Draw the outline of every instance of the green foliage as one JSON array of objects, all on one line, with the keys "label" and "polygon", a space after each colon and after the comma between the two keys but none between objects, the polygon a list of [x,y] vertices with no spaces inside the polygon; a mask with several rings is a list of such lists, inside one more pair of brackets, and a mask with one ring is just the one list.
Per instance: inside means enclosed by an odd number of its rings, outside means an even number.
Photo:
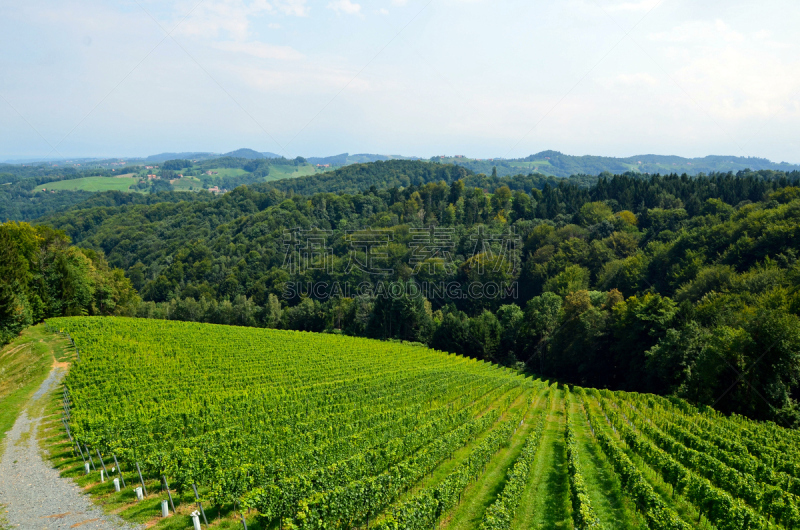
[{"label": "green foliage", "polygon": [[573,517],[576,529],[581,530],[595,528],[603,528],[591,505],[589,494],[582,472],[578,452],[577,441],[572,423],[572,418],[569,410],[571,401],[569,389],[565,386],[565,395],[564,400],[566,423],[565,434],[568,470],[573,509]]},{"label": "green foliage", "polygon": [[110,268],[104,258],[94,251],[69,246],[69,241],[64,234],[46,227],[33,227],[29,224],[10,221],[0,225],[0,344],[5,344],[25,327],[49,317],[63,315],[111,315],[132,313],[139,299],[122,270]]}]

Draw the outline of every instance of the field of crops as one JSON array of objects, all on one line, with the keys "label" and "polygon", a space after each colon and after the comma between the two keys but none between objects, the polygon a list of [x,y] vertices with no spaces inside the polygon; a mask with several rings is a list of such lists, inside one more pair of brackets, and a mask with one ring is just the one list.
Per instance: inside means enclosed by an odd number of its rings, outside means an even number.
[{"label": "field of crops", "polygon": [[[75,455],[98,470],[117,461],[128,489],[150,483],[149,496],[174,496],[172,510],[183,518],[196,508],[194,487],[213,527],[244,519],[251,528],[509,529],[554,528],[748,529],[753,528],[800,528],[800,433],[699,409],[682,402],[655,396],[574,388],[526,378],[504,368],[410,344],[381,342],[345,336],[136,319],[77,317],[48,320],[49,328],[70,334],[78,355],[66,380],[63,405]],[[114,491],[108,483],[97,486]]]}]

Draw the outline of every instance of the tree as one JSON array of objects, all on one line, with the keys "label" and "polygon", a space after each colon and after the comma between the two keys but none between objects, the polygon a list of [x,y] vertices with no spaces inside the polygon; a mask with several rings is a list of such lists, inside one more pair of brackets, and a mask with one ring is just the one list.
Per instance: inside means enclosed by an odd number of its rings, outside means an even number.
[{"label": "tree", "polygon": [[671,327],[678,313],[677,305],[670,298],[648,293],[641,297],[633,296],[621,303],[617,303],[612,309],[613,318],[611,324],[613,341],[611,348],[617,384],[631,390],[647,391],[646,357],[645,352],[657,344]]},{"label": "tree", "polygon": [[599,223],[612,217],[614,211],[604,202],[591,202],[583,205],[580,210],[579,217],[583,226],[590,226]]},{"label": "tree", "polygon": [[279,328],[283,314],[282,306],[278,297],[271,293],[268,296],[267,305],[264,312],[264,319],[266,327],[271,328]]},{"label": "tree", "polygon": [[575,291],[588,289],[589,284],[590,274],[589,270],[577,265],[570,265],[563,271],[548,280],[544,286],[544,291],[556,293],[561,296],[565,296],[570,293]]}]

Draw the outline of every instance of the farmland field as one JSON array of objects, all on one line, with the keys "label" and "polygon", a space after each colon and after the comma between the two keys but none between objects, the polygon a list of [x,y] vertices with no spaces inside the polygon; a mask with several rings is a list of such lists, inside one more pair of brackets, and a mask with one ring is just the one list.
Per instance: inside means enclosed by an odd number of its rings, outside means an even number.
[{"label": "farmland field", "polygon": [[[166,499],[165,480],[174,496],[178,518],[174,528],[192,526],[187,514],[196,508],[193,490],[195,486],[213,525],[231,525],[245,517],[250,528],[508,529],[593,528],[709,529],[794,528],[800,524],[800,435],[775,426],[697,409],[682,401],[658,396],[560,386],[484,362],[432,350],[416,344],[378,341],[338,335],[110,317],[68,317],[47,320],[50,329],[69,333],[78,351],[65,383],[63,408],[73,437],[81,446],[64,443],[79,470],[85,453],[102,456],[108,468],[116,457],[128,487],[119,493],[99,481],[100,461],[82,483],[125,516],[142,523],[155,518],[157,499]],[[131,488],[139,485],[138,465],[149,494],[143,503],[134,504]]]},{"label": "farmland field", "polygon": [[211,168],[204,171],[210,171],[213,173],[212,177],[230,177],[241,176],[249,173],[243,169],[239,168]]},{"label": "farmland field", "polygon": [[138,179],[130,176],[121,175],[113,177],[86,177],[75,179],[46,183],[36,188],[39,192],[43,189],[50,190],[78,190],[94,192],[109,191],[128,191],[131,186],[137,183]]},{"label": "farmland field", "polygon": [[171,184],[176,191],[186,191],[199,190],[203,188],[203,184],[201,180],[195,177],[187,176],[177,179],[170,180]]},{"label": "farmland field", "polygon": [[270,181],[288,178],[293,178],[311,175],[322,171],[309,164],[304,164],[300,166],[284,165],[274,165],[270,167],[270,172],[265,180]]}]

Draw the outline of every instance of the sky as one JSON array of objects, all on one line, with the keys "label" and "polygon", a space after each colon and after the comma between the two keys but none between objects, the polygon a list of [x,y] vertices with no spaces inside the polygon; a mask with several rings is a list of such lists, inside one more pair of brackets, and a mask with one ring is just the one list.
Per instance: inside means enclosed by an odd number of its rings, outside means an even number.
[{"label": "sky", "polygon": [[521,157],[550,148],[574,155],[632,156],[637,154],[754,156],[800,164],[800,10],[798,0],[703,0],[157,0],[7,0],[0,3],[0,159],[39,157],[127,157],[181,151],[225,152],[244,147],[288,156],[326,156],[345,152],[428,156],[461,154],[474,157]]}]

